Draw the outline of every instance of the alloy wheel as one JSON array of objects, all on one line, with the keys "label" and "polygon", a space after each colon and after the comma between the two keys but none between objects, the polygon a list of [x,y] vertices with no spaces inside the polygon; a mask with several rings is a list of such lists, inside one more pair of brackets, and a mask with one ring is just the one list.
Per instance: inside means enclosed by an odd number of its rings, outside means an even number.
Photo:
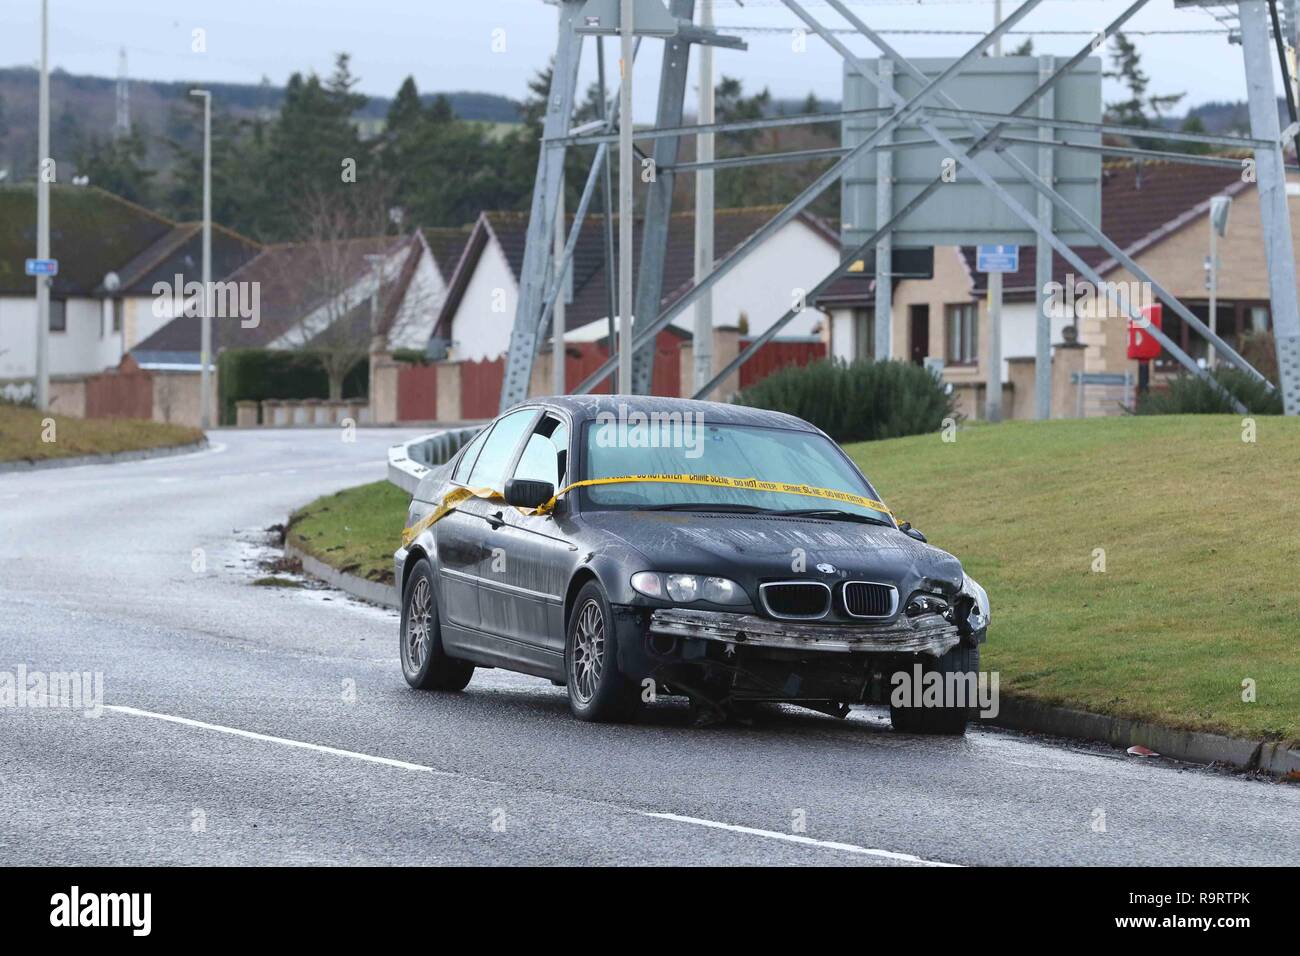
[{"label": "alloy wheel", "polygon": [[592,700],[598,687],[603,666],[605,643],[605,622],[600,604],[594,599],[588,601],[580,610],[575,628],[569,675],[575,696],[584,705]]},{"label": "alloy wheel", "polygon": [[430,647],[430,634],[432,611],[431,588],[427,578],[419,577],[413,587],[406,629],[406,639],[403,643],[403,649],[409,671],[417,674],[428,656]]}]

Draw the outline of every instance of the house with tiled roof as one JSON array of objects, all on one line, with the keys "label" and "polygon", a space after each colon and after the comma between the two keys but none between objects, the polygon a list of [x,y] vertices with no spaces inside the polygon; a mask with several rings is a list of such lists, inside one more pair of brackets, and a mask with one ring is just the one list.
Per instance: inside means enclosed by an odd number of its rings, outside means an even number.
[{"label": "house with tiled roof", "polygon": [[[201,263],[201,226],[197,223],[178,223],[94,186],[51,185],[51,256],[59,261],[59,271],[51,283],[49,354],[51,376],[56,379],[95,373],[118,364],[125,353],[172,318],[158,307],[157,283],[199,282]],[[35,373],[36,331],[35,284],[24,272],[24,260],[36,254],[36,197],[33,185],[0,186],[0,386],[25,390]],[[258,253],[258,243],[216,225],[213,230],[213,272],[217,277],[234,270]]]},{"label": "house with tiled roof", "polygon": [[[1160,162],[1107,164],[1103,171],[1101,229],[1123,250],[1208,325],[1208,298],[1205,263],[1209,250],[1208,210],[1213,196],[1224,195],[1233,199],[1226,237],[1219,240],[1217,332],[1237,349],[1247,334],[1271,330],[1268,282],[1257,191],[1236,168]],[[894,278],[891,322],[892,354],[895,359],[942,362],[944,378],[955,386],[964,413],[983,415],[989,337],[987,276],[977,271],[974,247],[936,247],[931,278]],[[1072,372],[1129,373],[1136,379],[1137,361],[1126,358],[1127,321],[1079,313],[1064,306],[1052,312],[1054,417],[1076,415],[1078,396],[1068,386]],[[1021,247],[1018,272],[1004,274],[1001,338],[1004,417],[1033,418],[1036,332],[1035,246]],[[830,354],[848,361],[874,354],[874,279],[851,274],[837,281],[816,302],[832,316],[826,332]],[[1163,313],[1163,330],[1194,359],[1208,359],[1207,341],[1166,308]],[[1100,247],[1077,247],[1075,251],[1109,284],[1137,281]],[[1119,414],[1124,388],[1090,394],[1083,409],[1086,414]],[[1294,176],[1288,186],[1293,235],[1300,235],[1300,183]],[[1058,254],[1053,253],[1053,282],[1084,281]],[[1182,368],[1166,353],[1153,364],[1157,380]]]},{"label": "house with tiled roof", "polygon": [[[407,236],[385,236],[269,245],[224,281],[258,289],[258,314],[255,322],[238,315],[218,315],[213,322],[213,353],[230,348],[290,349],[310,346],[313,341],[330,334],[327,327],[337,322],[349,331],[341,333],[365,339],[376,352],[425,347],[470,229],[420,229]],[[198,365],[201,319],[196,315],[180,315],[134,347],[133,354],[143,367]],[[381,312],[373,328],[370,311],[380,267],[383,273],[377,300]]]},{"label": "house with tiled roof", "polygon": [[[518,296],[528,219],[526,213],[483,212],[474,226],[437,319],[433,334],[448,344],[450,358],[461,360],[493,359],[507,352]],[[819,218],[803,213],[777,231],[713,287],[713,321],[715,328],[738,328],[757,335],[782,316],[801,295],[838,263],[838,234]],[[610,314],[603,218],[588,215],[576,243],[571,272],[564,287],[566,340],[587,341],[605,337]],[[666,308],[692,288],[694,271],[694,213],[685,211],[670,218],[661,308]],[[717,210],[715,217],[715,249],[720,260],[755,233],[779,211],[779,206]],[[818,333],[825,316],[811,308],[804,310],[782,330],[783,337],[807,337]],[[694,326],[694,307],[688,307],[674,321],[675,328],[688,337]],[[634,229],[634,263],[640,259],[641,220]]]}]

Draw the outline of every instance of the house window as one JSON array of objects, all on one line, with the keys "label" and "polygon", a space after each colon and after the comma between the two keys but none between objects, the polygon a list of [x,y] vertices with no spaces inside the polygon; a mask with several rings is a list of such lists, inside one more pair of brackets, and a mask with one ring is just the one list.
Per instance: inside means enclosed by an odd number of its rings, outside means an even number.
[{"label": "house window", "polygon": [[946,326],[946,359],[948,364],[975,364],[978,359],[978,304],[974,302],[947,305],[945,310]]},{"label": "house window", "polygon": [[854,330],[854,360],[873,360],[875,355],[875,332],[874,309],[866,308],[857,308],[852,310],[852,319]]},{"label": "house window", "polygon": [[112,306],[112,333],[120,333],[123,327],[124,307],[124,299],[113,299]]},{"label": "house window", "polygon": [[66,332],[67,325],[66,314],[66,300],[62,299],[55,299],[51,298],[49,302],[49,330],[52,332]]},{"label": "house window", "polygon": [[[1215,332],[1236,350],[1242,349],[1244,335],[1266,331],[1272,326],[1269,305],[1252,302],[1220,301],[1216,305]],[[1171,309],[1167,307],[1163,310],[1162,332],[1188,355],[1199,363],[1207,362],[1212,350],[1205,337],[1186,323]],[[1181,370],[1183,365],[1168,352],[1163,350],[1155,362],[1156,369],[1175,371]],[[1208,302],[1184,302],[1184,305],[1208,327],[1209,323]]]}]

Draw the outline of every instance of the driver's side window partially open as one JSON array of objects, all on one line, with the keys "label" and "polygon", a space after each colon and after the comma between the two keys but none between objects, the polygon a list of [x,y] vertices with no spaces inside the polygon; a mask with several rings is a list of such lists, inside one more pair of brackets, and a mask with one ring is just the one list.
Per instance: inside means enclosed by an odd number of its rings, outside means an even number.
[{"label": "driver's side window partially open", "polygon": [[549,482],[557,490],[561,488],[566,477],[568,450],[568,430],[564,423],[549,414],[541,419],[526,445],[514,474],[514,478]]}]

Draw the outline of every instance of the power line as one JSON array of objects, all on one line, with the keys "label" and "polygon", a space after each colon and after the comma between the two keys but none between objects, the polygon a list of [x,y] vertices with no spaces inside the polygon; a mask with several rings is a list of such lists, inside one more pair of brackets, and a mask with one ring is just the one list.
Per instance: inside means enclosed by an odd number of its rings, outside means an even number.
[{"label": "power line", "polygon": [[[1125,36],[1203,35],[1226,36],[1231,31],[1223,29],[1154,29],[1150,30],[1124,30]],[[980,30],[936,29],[900,29],[880,29],[875,32],[883,34],[938,35],[966,35],[983,36],[987,31]],[[763,33],[786,34],[800,26],[717,26],[718,31],[729,33]],[[1036,30],[1016,30],[1006,31],[1006,35],[1027,36],[1093,36],[1097,31],[1081,30],[1040,29]],[[850,35],[858,35],[858,31],[850,28],[831,28],[828,32]]]}]

